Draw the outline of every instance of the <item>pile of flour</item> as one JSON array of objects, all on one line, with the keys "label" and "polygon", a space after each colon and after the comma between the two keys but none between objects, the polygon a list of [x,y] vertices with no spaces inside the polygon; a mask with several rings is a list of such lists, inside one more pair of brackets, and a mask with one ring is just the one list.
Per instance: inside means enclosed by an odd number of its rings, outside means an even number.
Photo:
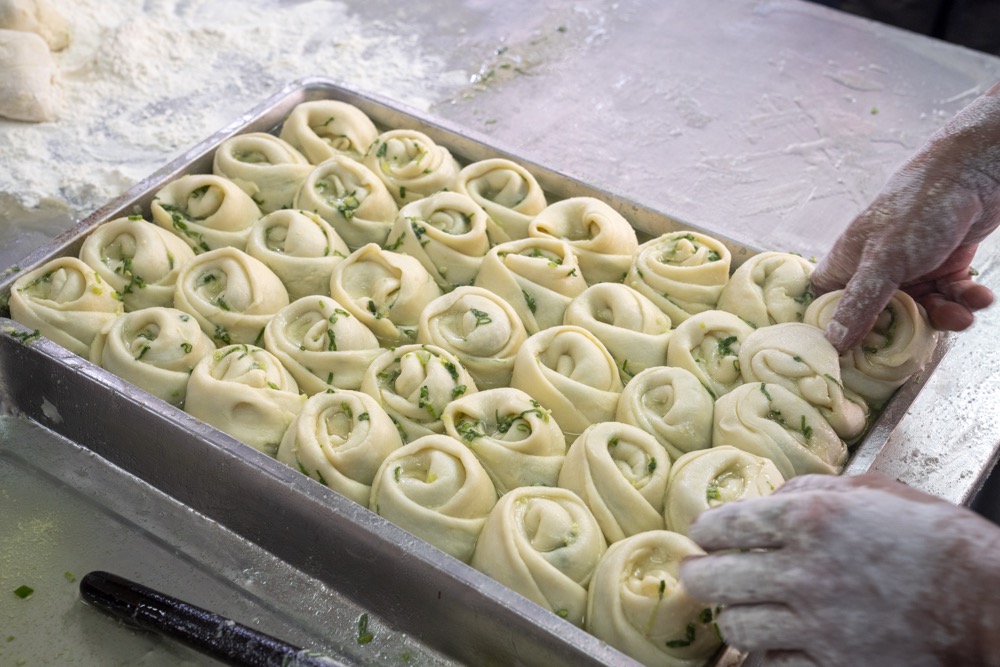
[{"label": "pile of flour", "polygon": [[57,122],[37,124],[0,120],[0,227],[20,226],[58,214],[71,218],[81,218],[294,80],[312,75],[329,77],[358,89],[396,99],[422,109],[468,79],[461,72],[445,72],[445,63],[420,51],[417,36],[353,16],[344,3],[319,0],[292,2],[273,0],[138,0],[110,3],[103,0],[75,0],[56,4],[70,22],[73,40],[67,50],[54,55],[60,74],[61,114]]}]

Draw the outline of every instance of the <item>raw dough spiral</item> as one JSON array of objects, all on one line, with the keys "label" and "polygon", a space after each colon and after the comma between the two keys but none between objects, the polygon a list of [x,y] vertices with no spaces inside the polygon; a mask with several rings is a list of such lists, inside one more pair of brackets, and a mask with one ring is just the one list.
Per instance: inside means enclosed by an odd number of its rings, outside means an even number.
[{"label": "raw dough spiral", "polygon": [[266,132],[253,132],[234,136],[222,142],[215,151],[213,162],[213,173],[228,179],[249,195],[265,214],[291,207],[299,188],[313,168],[312,164],[295,148],[280,138]]},{"label": "raw dough spiral", "polygon": [[718,310],[710,310],[691,316],[674,330],[668,344],[666,361],[667,365],[686,369],[696,376],[714,398],[719,398],[743,383],[739,357],[742,341],[755,330],[734,314]]},{"label": "raw dough spiral", "polygon": [[335,155],[317,166],[309,173],[295,197],[292,207],[314,212],[330,223],[351,250],[355,250],[369,243],[384,244],[398,211],[396,203],[380,179],[365,166],[343,155]]},{"label": "raw dough spiral", "polygon": [[524,392],[514,388],[496,388],[478,392],[458,398],[445,408],[442,419],[446,433],[467,446],[483,464],[501,495],[519,487],[535,485],[556,486],[567,448],[564,437],[556,421],[546,409]]},{"label": "raw dough spiral", "polygon": [[616,363],[608,351],[592,333],[579,327],[563,325],[544,330],[529,337],[516,355],[511,386],[526,392],[551,411],[567,439],[570,444],[591,424],[612,419],[623,387]]},{"label": "raw dough spiral", "polygon": [[718,400],[715,407],[713,431],[713,446],[729,445],[773,461],[784,479],[810,473],[833,474],[839,473],[848,456],[847,447],[818,411],[806,401],[780,385],[761,383],[743,384]]},{"label": "raw dough spiral", "polygon": [[101,224],[84,240],[79,257],[101,275],[103,279],[117,291],[121,297],[126,311],[135,311],[143,308],[172,305],[177,278],[182,267],[194,257],[193,251],[180,238],[156,225],[146,222],[140,216],[116,218]]},{"label": "raw dough spiral", "polygon": [[696,232],[677,231],[665,234],[640,245],[624,282],[647,296],[669,316],[675,327],[692,315],[716,308],[717,302],[729,278],[731,254],[727,247],[715,238]]},{"label": "raw dough spiral", "polygon": [[[923,309],[908,293],[897,291],[877,319],[872,330],[857,347],[847,351],[840,357],[841,374],[845,387],[863,397],[875,408],[883,406],[895,391],[911,377],[922,370],[929,361],[937,344],[938,333],[931,328]],[[823,330],[832,317],[843,294],[842,290],[826,293],[814,301],[806,312],[804,321]]]},{"label": "raw dough spiral", "polygon": [[664,501],[666,529],[686,535],[690,525],[702,512],[728,502],[769,495],[785,482],[773,461],[727,445],[722,445],[708,449],[687,453],[674,461],[668,479]]},{"label": "raw dough spiral", "polygon": [[613,543],[641,532],[664,528],[663,509],[664,495],[671,464],[669,456],[652,435],[634,426],[617,422],[609,421],[589,426],[570,447],[557,484],[578,494],[594,515],[607,541]]},{"label": "raw dough spiral", "polygon": [[400,206],[444,190],[452,189],[461,168],[447,148],[436,143],[423,132],[407,129],[394,129],[381,134],[372,142],[363,159],[364,164],[383,181],[389,192]]},{"label": "raw dough spiral", "polygon": [[173,308],[153,306],[128,313],[107,324],[95,339],[90,349],[90,361],[159,398],[176,406],[182,406],[185,400],[189,376],[197,363],[203,358],[215,352],[215,344],[201,329],[196,319],[184,312]]},{"label": "raw dough spiral", "polygon": [[300,393],[294,379],[273,355],[261,348],[251,345],[236,344],[220,348],[200,361],[195,367],[189,379],[185,411],[269,456],[275,455],[285,432],[306,401],[306,397]]},{"label": "raw dough spiral", "polygon": [[473,567],[574,624],[582,625],[586,608],[587,589],[595,567],[607,548],[601,529],[585,503],[574,493],[566,489],[534,486],[518,488],[502,496],[487,519],[471,561]]},{"label": "raw dough spiral", "polygon": [[524,326],[514,309],[497,295],[483,288],[468,286],[458,288],[431,301],[420,315],[417,342],[436,345],[454,354],[473,377],[480,389],[509,386],[517,352],[527,336]]},{"label": "raw dough spiral", "polygon": [[553,203],[536,216],[529,225],[528,234],[533,237],[549,237],[563,240],[571,246],[576,254],[586,282],[591,285],[602,282],[621,282],[626,276],[638,246],[635,230],[625,218],[608,204],[594,197],[575,197]]},{"label": "raw dough spiral", "polygon": [[610,282],[592,285],[571,301],[564,314],[563,324],[580,326],[594,334],[607,348],[616,361],[624,379],[631,378],[647,368],[661,366],[666,363],[666,355],[671,327],[670,319],[650,300],[634,289],[623,284]]},{"label": "raw dough spiral", "polygon": [[315,100],[298,104],[286,118],[279,137],[303,153],[311,163],[318,164],[336,155],[341,155],[356,160],[360,159],[378,135],[376,127],[365,113],[353,105],[335,100]]},{"label": "raw dough spiral", "polygon": [[503,237],[496,239],[495,243],[527,238],[530,221],[547,206],[546,196],[534,176],[522,166],[508,159],[492,158],[469,164],[460,171],[455,184],[455,190],[469,196],[486,211],[492,221],[496,223]]},{"label": "raw dough spiral", "polygon": [[373,397],[357,391],[336,391],[317,394],[309,398],[284,434],[276,455],[278,460],[367,508],[371,493],[371,486],[377,471],[387,455],[404,445],[392,421]]},{"label": "raw dough spiral", "polygon": [[497,500],[497,493],[484,468],[468,448],[448,435],[432,434],[420,438],[390,453],[376,474],[369,501],[370,509],[439,549],[464,562],[469,562],[484,525]]},{"label": "raw dough spiral", "polygon": [[296,379],[301,391],[310,395],[333,388],[359,390],[363,375],[372,361],[384,352],[376,338],[366,326],[330,297],[312,296],[296,300],[278,312],[266,325],[263,339],[265,349],[275,355]]},{"label": "raw dough spiral", "polygon": [[116,291],[88,265],[76,257],[67,256],[51,260],[18,278],[11,287],[9,305],[12,319],[30,329],[36,329],[42,335],[77,355],[86,358],[96,336],[109,323],[123,314],[123,306]]},{"label": "raw dough spiral", "polygon": [[666,667],[703,667],[722,644],[716,624],[712,605],[694,599],[687,593],[679,579],[679,566],[684,557],[701,555],[705,552],[688,538],[673,532],[659,530],[642,533],[613,544],[598,564],[588,594],[586,630],[644,665]]},{"label": "raw dough spiral", "polygon": [[709,448],[711,444],[712,424],[715,400],[695,375],[684,368],[662,366],[646,369],[631,379],[622,392],[615,415],[615,420],[636,426],[653,435],[674,460],[686,452]]},{"label": "raw dough spiral", "polygon": [[244,251],[252,225],[262,216],[260,210],[252,198],[231,181],[222,177],[210,174],[183,175],[158,191],[150,205],[153,222],[180,237],[197,253],[230,246]]},{"label": "raw dough spiral", "polygon": [[549,238],[527,238],[494,246],[484,258],[474,284],[495,293],[509,303],[519,315],[529,335],[550,327],[562,324],[565,311],[572,299],[583,292],[587,287],[573,249],[563,241]]},{"label": "raw dough spiral", "polygon": [[474,381],[458,360],[446,350],[430,345],[412,344],[386,351],[372,362],[362,378],[361,391],[375,397],[396,423],[404,440],[410,442],[425,435],[445,432],[442,416],[449,403],[461,397],[478,391]]},{"label": "raw dough spiral", "polygon": [[246,252],[268,266],[281,280],[293,301],[306,295],[329,295],[331,274],[336,264],[349,255],[350,250],[331,225],[316,214],[301,210],[287,209],[271,213],[258,220],[252,228],[247,241]]},{"label": "raw dough spiral", "polygon": [[719,298],[717,308],[734,314],[753,326],[758,328],[780,323],[801,322],[806,309],[814,298],[810,280],[814,265],[800,256],[781,252],[764,252],[749,258],[734,271]]}]

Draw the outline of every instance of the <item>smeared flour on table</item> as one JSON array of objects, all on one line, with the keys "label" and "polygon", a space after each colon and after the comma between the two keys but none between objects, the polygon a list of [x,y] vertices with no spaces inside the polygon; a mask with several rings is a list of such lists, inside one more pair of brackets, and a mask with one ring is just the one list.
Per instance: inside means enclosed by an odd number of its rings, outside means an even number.
[{"label": "smeared flour on table", "polygon": [[460,85],[468,78],[460,72],[445,72],[443,63],[422,53],[416,35],[353,16],[345,3],[320,0],[300,2],[221,0],[159,0],[137,1],[75,0],[58,4],[73,30],[71,47],[54,55],[60,74],[59,89],[62,99],[59,121],[37,125],[0,119],[0,227],[0,235],[10,234],[14,220],[23,224],[58,213],[71,218],[81,218],[296,79],[312,75],[328,77],[364,91],[384,95],[418,108],[426,108],[437,91]]}]

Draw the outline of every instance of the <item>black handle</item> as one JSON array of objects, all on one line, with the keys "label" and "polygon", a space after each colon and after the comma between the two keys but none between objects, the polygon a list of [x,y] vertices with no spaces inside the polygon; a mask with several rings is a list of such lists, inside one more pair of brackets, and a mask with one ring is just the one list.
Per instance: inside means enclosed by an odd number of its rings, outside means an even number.
[{"label": "black handle", "polygon": [[328,667],[342,664],[324,656],[320,656],[206,610],[184,602],[119,576],[101,571],[93,571],[81,578],[80,591],[83,599],[127,624],[158,632],[228,665],[243,667]]}]

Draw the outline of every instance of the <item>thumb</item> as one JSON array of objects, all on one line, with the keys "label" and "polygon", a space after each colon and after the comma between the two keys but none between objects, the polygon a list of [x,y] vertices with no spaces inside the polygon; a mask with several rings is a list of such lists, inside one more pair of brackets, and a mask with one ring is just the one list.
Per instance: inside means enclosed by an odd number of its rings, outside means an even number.
[{"label": "thumb", "polygon": [[825,335],[838,352],[842,353],[860,344],[865,335],[872,330],[878,316],[889,302],[899,286],[898,282],[885,275],[885,269],[874,262],[862,260],[855,273],[848,282],[832,318],[826,325]]}]

